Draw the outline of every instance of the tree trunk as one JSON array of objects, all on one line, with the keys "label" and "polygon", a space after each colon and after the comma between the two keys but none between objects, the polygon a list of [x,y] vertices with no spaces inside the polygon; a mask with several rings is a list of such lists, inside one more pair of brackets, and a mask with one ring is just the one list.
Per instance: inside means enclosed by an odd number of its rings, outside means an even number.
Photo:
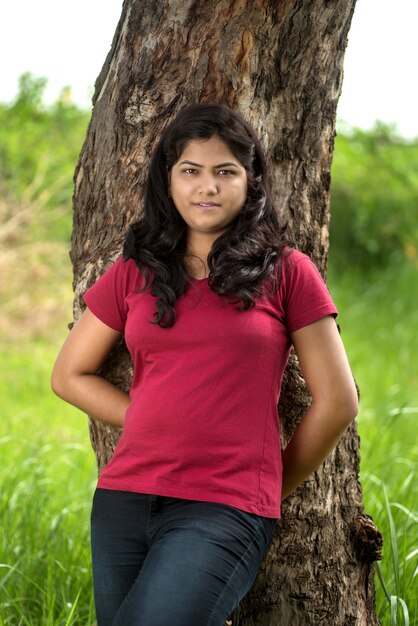
[{"label": "tree trunk", "polygon": [[[242,112],[255,127],[267,152],[278,211],[287,219],[298,248],[310,255],[324,276],[327,262],[330,174],[337,104],[343,77],[343,56],[356,0],[126,0],[110,51],[95,86],[94,110],[75,175],[74,224],[71,256],[74,268],[75,319],[83,309],[81,295],[120,253],[125,229],[140,213],[142,187],[149,157],[162,128],[184,105],[201,101],[223,101]],[[371,626],[379,624],[375,613],[372,562],[377,558],[382,538],[369,517],[363,515],[361,488],[358,480],[359,442],[354,424],[326,463],[284,503],[282,520],[254,587],[243,602],[234,624],[297,626]],[[280,406],[284,445],[310,401],[294,357],[286,372]],[[110,459],[120,432],[90,420],[91,437],[100,470]],[[102,373],[125,390],[130,384],[131,364],[123,343],[114,350]]]}]

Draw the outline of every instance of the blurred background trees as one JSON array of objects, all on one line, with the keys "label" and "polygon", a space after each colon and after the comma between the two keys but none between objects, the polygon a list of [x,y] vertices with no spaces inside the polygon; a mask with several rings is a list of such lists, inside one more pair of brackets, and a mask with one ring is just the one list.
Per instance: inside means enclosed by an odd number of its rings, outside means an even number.
[{"label": "blurred background trees", "polygon": [[[2,232],[9,221],[9,236],[13,238],[19,232],[32,239],[53,239],[63,241],[68,240],[71,209],[72,177],[88,122],[89,114],[72,103],[70,88],[64,89],[56,102],[47,108],[43,103],[43,94],[47,81],[43,78],[37,78],[27,73],[20,76],[18,96],[11,104],[0,103],[0,187],[3,207],[1,228]],[[31,230],[21,228],[30,223]],[[13,229],[12,225],[20,226],[20,231]]]},{"label": "blurred background trees", "polygon": [[[332,174],[331,237],[330,264],[340,270],[385,271],[392,263],[418,262],[418,140],[407,140],[398,135],[396,127],[377,122],[372,130],[354,129],[341,124],[336,138]],[[71,88],[65,88],[56,102],[48,107],[43,104],[43,94],[47,80],[27,74],[20,76],[18,96],[11,104],[0,103],[0,147],[1,233],[2,241],[45,240],[68,243],[71,230],[71,202],[73,187],[73,172],[85,135],[90,113],[81,109],[71,101]]]},{"label": "blurred background trees", "polygon": [[[24,73],[20,78],[18,95],[12,103],[0,103],[0,391],[2,474],[0,478],[2,531],[0,545],[1,612],[6,626],[18,623],[50,625],[85,625],[93,621],[88,540],[88,509],[95,480],[95,463],[84,415],[52,397],[49,388],[49,374],[55,355],[67,332],[67,325],[72,319],[71,263],[68,257],[72,224],[73,175],[91,114],[72,103],[70,88],[64,89],[56,102],[46,107],[43,96],[47,80]],[[418,410],[418,192],[418,141],[399,137],[396,127],[378,123],[370,130],[353,129],[340,123],[335,145],[332,171],[329,286],[339,309],[343,337],[362,396],[358,421],[362,444],[361,474],[365,505],[384,534],[385,543],[377,590],[378,612],[383,626],[418,624],[416,581],[418,574],[418,522],[416,486],[418,482],[418,446],[415,435]]]},{"label": "blurred background trees", "polygon": [[375,269],[384,271],[390,264],[418,260],[418,140],[408,141],[399,136],[395,127],[377,122],[372,130],[342,128],[336,139],[333,166],[330,238],[331,242],[330,261],[341,269],[353,266],[367,272]]}]

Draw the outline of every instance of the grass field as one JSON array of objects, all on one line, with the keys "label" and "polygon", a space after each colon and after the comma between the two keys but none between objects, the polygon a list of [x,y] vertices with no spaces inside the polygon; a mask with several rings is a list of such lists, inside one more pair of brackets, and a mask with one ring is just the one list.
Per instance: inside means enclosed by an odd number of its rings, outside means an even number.
[{"label": "grass field", "polygon": [[[47,279],[49,294],[54,280],[59,303],[51,303],[44,317],[37,311],[32,328],[30,309],[25,302],[16,310],[13,334],[4,319],[6,332],[1,339],[0,392],[1,411],[0,436],[1,472],[1,548],[0,563],[1,625],[6,626],[87,626],[94,621],[91,587],[88,530],[90,500],[96,477],[94,456],[90,447],[85,416],[55,398],[49,390],[49,373],[57,350],[65,336],[70,314],[71,291],[69,275],[50,268],[45,259],[27,280],[26,287],[42,294],[41,286]],[[377,582],[377,604],[382,625],[407,624],[418,626],[417,575],[418,548],[417,473],[418,449],[416,426],[418,407],[418,318],[417,269],[411,264],[400,272],[367,278],[330,273],[330,286],[339,309],[342,334],[362,396],[358,421],[361,438],[361,470],[366,513],[371,514],[385,536],[384,557],[380,567],[383,584]],[[54,259],[58,267],[70,265],[55,251]]]},{"label": "grass field", "polygon": [[53,358],[53,349],[42,342],[27,341],[21,346],[8,346],[1,374],[2,419],[0,443],[2,463],[1,500],[3,527],[1,535],[1,571],[2,624],[12,625],[43,626],[71,624],[87,625],[93,622],[88,531],[89,502],[95,481],[95,465],[89,442],[85,416],[53,397],[49,389],[49,374]]},{"label": "grass field", "polygon": [[361,440],[361,475],[366,513],[371,514],[384,536],[383,560],[377,567],[380,580],[376,581],[378,613],[383,626],[392,626],[396,624],[418,626],[418,442],[416,425],[418,416],[418,311],[418,271],[416,265],[410,264],[387,272],[381,275],[357,276],[353,274],[339,275],[330,272],[329,284],[341,314],[340,321],[342,336],[348,352],[352,368],[360,388],[361,398],[358,423]]}]

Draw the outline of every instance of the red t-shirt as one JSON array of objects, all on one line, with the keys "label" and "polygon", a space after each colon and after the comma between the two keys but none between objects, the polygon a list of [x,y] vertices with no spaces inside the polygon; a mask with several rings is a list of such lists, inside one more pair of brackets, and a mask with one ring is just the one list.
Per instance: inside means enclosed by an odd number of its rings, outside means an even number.
[{"label": "red t-shirt", "polygon": [[284,260],[279,289],[275,294],[268,294],[257,300],[255,307],[243,312],[212,291],[206,279],[194,281],[176,303],[176,321],[173,327],[164,329],[152,323],[156,299],[149,291],[138,293],[145,281],[134,261],[119,259],[85,294],[85,302],[94,315],[114,330],[123,332],[134,364],[134,373],[130,395],[131,403],[126,413],[122,436],[119,440],[113,457],[99,477],[98,487],[227,504],[251,513],[274,518],[280,517],[281,479],[282,472],[278,413],[277,408],[282,377],[291,349],[290,333],[327,315],[338,315],[321,275],[307,256],[294,250]]}]

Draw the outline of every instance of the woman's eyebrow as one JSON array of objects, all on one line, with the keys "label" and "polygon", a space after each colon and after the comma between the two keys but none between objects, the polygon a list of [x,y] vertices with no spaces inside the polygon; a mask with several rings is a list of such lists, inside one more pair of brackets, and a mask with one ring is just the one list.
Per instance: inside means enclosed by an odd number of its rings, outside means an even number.
[{"label": "woman's eyebrow", "polygon": [[[227,162],[212,166],[216,169],[229,166],[230,167],[239,167],[238,165],[232,162]],[[186,164],[191,165],[197,167],[204,167],[204,166],[195,162],[187,160],[181,162],[177,165],[184,165]]]}]

